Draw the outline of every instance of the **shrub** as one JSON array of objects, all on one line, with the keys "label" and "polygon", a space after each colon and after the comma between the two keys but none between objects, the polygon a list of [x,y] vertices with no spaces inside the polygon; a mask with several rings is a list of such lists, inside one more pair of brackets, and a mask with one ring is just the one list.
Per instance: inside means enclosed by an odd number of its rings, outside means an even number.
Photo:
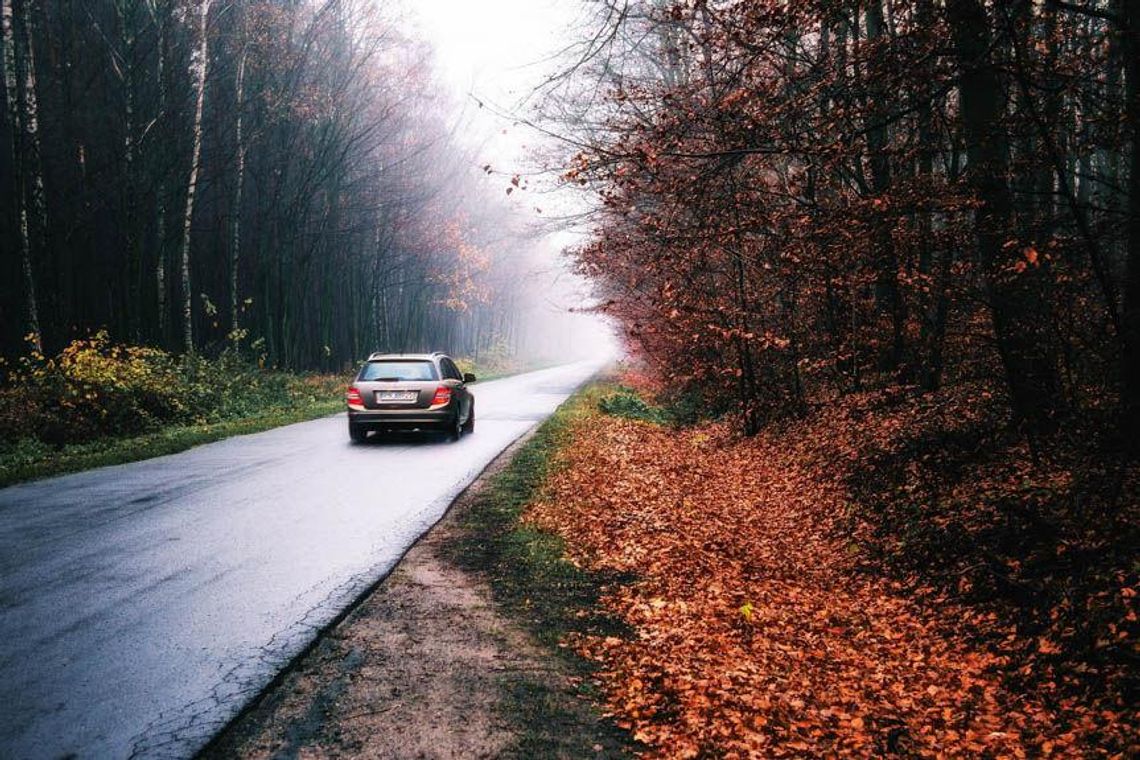
[{"label": "shrub", "polygon": [[160,422],[185,415],[186,406],[178,391],[177,362],[168,354],[156,349],[112,344],[106,332],[100,331],[89,338],[73,341],[55,357],[47,358],[33,350],[19,360],[6,385],[0,391],[0,434],[10,440],[28,437],[59,444],[109,435],[137,434],[153,428]]},{"label": "shrub", "polygon": [[609,415],[650,422],[656,424],[665,424],[669,422],[668,414],[660,407],[650,405],[632,390],[620,387],[618,391],[599,400],[599,409],[604,413]]},{"label": "shrub", "polygon": [[138,435],[171,424],[212,423],[336,397],[341,385],[340,378],[302,378],[282,372],[266,372],[231,351],[214,360],[192,355],[179,358],[155,348],[114,344],[104,330],[88,338],[74,341],[50,359],[33,350],[19,360],[0,390],[0,435],[7,441],[32,439],[57,445],[82,442],[98,438]]},{"label": "shrub", "polygon": [[[42,390],[46,392],[44,400],[50,408],[53,400],[62,414],[61,422],[68,426],[78,425],[89,436],[137,434],[153,429],[161,422],[183,418],[189,413],[186,400],[179,392],[181,385],[177,362],[168,354],[158,349],[112,344],[104,330],[89,339],[73,341],[53,362],[47,362],[40,376]],[[64,433],[61,438],[72,438]]]}]

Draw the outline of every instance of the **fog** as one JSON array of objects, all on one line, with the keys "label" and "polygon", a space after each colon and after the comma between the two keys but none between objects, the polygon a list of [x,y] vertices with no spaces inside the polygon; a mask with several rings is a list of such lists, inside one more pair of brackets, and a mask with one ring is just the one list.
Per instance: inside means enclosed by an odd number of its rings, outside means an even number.
[{"label": "fog", "polygon": [[590,311],[595,302],[590,283],[574,273],[565,253],[580,243],[586,232],[567,220],[580,212],[581,194],[559,186],[560,159],[568,159],[574,149],[529,123],[537,117],[533,106],[542,87],[568,67],[574,47],[572,37],[585,22],[583,5],[576,0],[418,0],[404,6],[412,33],[429,44],[440,81],[462,107],[458,115],[464,140],[477,150],[479,169],[493,188],[507,196],[516,221],[535,235],[532,249],[518,260],[518,277],[527,283],[527,315],[518,348],[521,354],[543,361],[618,355],[620,348],[610,321]]},{"label": "fog", "polygon": [[0,193],[0,247],[17,255],[0,257],[0,356],[14,358],[34,348],[53,356],[75,340],[105,329],[113,341],[212,356],[231,349],[268,367],[339,372],[373,351],[445,350],[460,356],[512,355],[517,360],[558,361],[615,352],[608,324],[590,313],[589,287],[571,272],[563,253],[582,232],[563,223],[574,203],[552,182],[573,151],[529,126],[531,93],[564,65],[567,39],[581,5],[547,0],[349,0],[284,3],[209,0],[155,5],[93,0],[79,4],[20,5],[9,46],[15,69],[35,78],[12,90],[0,128],[0,171],[20,192]]}]

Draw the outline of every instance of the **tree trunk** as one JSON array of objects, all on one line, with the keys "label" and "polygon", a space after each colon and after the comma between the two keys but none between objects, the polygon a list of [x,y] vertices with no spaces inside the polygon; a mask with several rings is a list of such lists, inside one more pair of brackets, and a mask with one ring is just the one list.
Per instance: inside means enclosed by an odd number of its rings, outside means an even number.
[{"label": "tree trunk", "polygon": [[1039,265],[1023,256],[1022,247],[1012,234],[1012,199],[1008,182],[1009,146],[1002,119],[1005,108],[1005,91],[991,56],[990,22],[980,0],[947,0],[946,11],[960,67],[959,93],[962,124],[967,146],[969,176],[979,204],[975,213],[979,255],[987,279],[996,339],[1009,386],[1014,414],[1030,435],[1054,429],[1063,408],[1055,350],[1045,333],[1050,317],[1044,293],[1044,272]]},{"label": "tree trunk", "polygon": [[[20,26],[23,33],[19,35],[12,0],[0,0],[0,24],[2,28],[4,85],[12,136],[13,182],[22,275],[24,282],[28,337],[37,352],[43,351],[38,307],[31,235],[29,229],[28,167],[30,150],[29,141],[37,139],[34,81],[34,70],[31,65],[30,36],[25,18]],[[42,197],[42,181],[38,177],[33,181],[38,182]],[[24,43],[22,52],[19,46]]]},{"label": "tree trunk", "polygon": [[137,226],[138,189],[137,185],[135,105],[136,75],[135,59],[137,38],[135,29],[137,9],[137,0],[120,0],[115,5],[120,31],[123,64],[121,79],[124,93],[123,188],[124,232],[127,259],[127,296],[123,309],[126,313],[125,323],[133,340],[140,340],[141,322],[140,318],[142,267],[139,233]]},{"label": "tree trunk", "polygon": [[[835,366],[837,374],[848,381],[848,390],[857,391],[861,388],[860,368],[858,361],[858,335],[854,329],[855,309],[850,284],[852,273],[849,265],[841,260],[836,262],[837,272],[827,275],[826,296],[828,322],[834,341]],[[833,71],[840,88],[850,87],[847,81],[849,23],[842,13],[833,18],[833,44],[828,44],[828,52],[833,51],[832,60],[824,58],[823,63]],[[828,113],[834,104],[827,99],[827,88],[821,88],[821,112]],[[825,180],[820,182],[820,193],[830,199],[834,192]]]},{"label": "tree trunk", "polygon": [[1124,45],[1126,88],[1126,123],[1132,127],[1130,164],[1128,186],[1127,256],[1124,307],[1123,399],[1125,412],[1124,431],[1134,451],[1140,452],[1140,437],[1135,434],[1140,428],[1140,0],[1125,0],[1125,34]]},{"label": "tree trunk", "polygon": [[24,168],[28,198],[27,206],[30,242],[33,261],[42,259],[47,251],[47,218],[39,128],[39,114],[33,31],[33,25],[40,12],[35,0],[23,0],[23,11],[16,20],[16,29],[18,33],[22,32],[22,54],[17,56],[17,72],[22,83],[20,90],[22,123],[24,131]]},{"label": "tree trunk", "polygon": [[[159,344],[165,346],[167,339],[167,286],[166,275],[167,241],[166,208],[167,192],[164,170],[160,175],[156,192],[156,247],[155,276],[157,307],[157,332]],[[156,71],[158,91],[158,103],[155,121],[159,134],[165,136],[167,96],[166,69],[167,19],[165,9],[159,8]]]},{"label": "tree trunk", "polygon": [[200,164],[204,97],[208,63],[208,38],[207,19],[212,0],[200,0],[199,11],[199,45],[194,62],[196,103],[193,127],[193,144],[190,171],[188,179],[186,204],[183,222],[181,249],[182,320],[184,348],[187,353],[194,352],[192,314],[193,300],[190,279],[190,253],[191,231]]},{"label": "tree trunk", "polygon": [[231,338],[235,349],[240,341],[239,324],[239,274],[242,202],[245,166],[245,145],[243,137],[243,116],[244,82],[247,54],[243,46],[238,63],[235,84],[235,109],[236,179],[233,202],[232,217],[230,264],[230,320]]},{"label": "tree trunk", "polygon": [[[881,312],[891,315],[892,327],[891,349],[880,357],[880,368],[887,372],[895,372],[901,367],[904,349],[905,311],[898,280],[898,262],[893,242],[890,215],[886,213],[878,213],[874,222],[874,259],[876,271],[876,301]],[[886,97],[880,85],[868,77],[871,96],[866,113],[866,120],[869,124],[867,138],[872,190],[878,202],[891,190],[891,170],[887,147],[889,135],[885,122],[888,110],[885,106]],[[873,0],[866,5],[866,33],[868,42],[873,44],[885,36],[885,25],[881,0]]]},{"label": "tree trunk", "polygon": [[[921,313],[920,346],[925,355],[919,363],[922,371],[915,374],[926,391],[935,391],[940,385],[943,365],[942,356],[945,316],[948,307],[947,278],[951,256],[950,251],[935,251],[933,243],[933,212],[928,209],[918,209],[917,214],[919,257],[918,264],[919,272],[927,284],[927,294],[919,299]],[[919,186],[930,192],[934,178],[934,158],[937,150],[932,87],[929,80],[924,78],[919,84],[921,101],[916,115],[918,147],[916,172]],[[919,0],[916,6],[916,22],[919,29],[928,30],[934,26],[934,9],[932,0]],[[938,257],[937,272],[934,267],[936,253]]]}]

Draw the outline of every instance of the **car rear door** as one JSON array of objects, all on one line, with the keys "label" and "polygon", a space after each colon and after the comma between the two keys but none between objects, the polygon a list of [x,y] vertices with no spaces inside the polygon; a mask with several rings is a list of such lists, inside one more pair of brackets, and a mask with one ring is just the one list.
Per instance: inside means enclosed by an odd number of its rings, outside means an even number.
[{"label": "car rear door", "polygon": [[471,401],[470,395],[463,380],[462,374],[455,363],[447,356],[440,359],[440,368],[445,379],[446,384],[450,386],[459,399],[460,416],[465,420],[469,414]]}]

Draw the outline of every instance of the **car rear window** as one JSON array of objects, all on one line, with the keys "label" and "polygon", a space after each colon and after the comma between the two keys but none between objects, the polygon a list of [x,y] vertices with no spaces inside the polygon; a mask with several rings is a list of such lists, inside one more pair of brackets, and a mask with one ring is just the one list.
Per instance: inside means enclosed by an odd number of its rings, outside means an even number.
[{"label": "car rear window", "polygon": [[429,381],[439,379],[433,362],[424,360],[414,360],[410,361],[378,361],[368,362],[362,369],[358,379],[362,381]]}]

